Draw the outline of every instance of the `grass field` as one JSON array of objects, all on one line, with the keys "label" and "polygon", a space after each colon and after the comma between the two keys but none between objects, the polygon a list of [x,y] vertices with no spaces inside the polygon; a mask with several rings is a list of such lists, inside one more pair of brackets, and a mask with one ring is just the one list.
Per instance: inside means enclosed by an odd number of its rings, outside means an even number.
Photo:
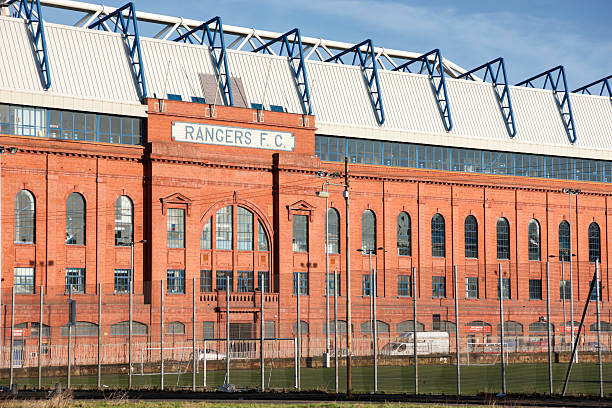
[{"label": "grass field", "polygon": [[[548,393],[548,368],[546,364],[515,364],[506,367],[506,384],[508,393]],[[461,366],[461,390],[463,395],[471,395],[484,392],[497,393],[501,391],[501,365],[493,366]],[[419,366],[419,393],[456,395],[456,366]],[[414,393],[414,367],[380,366],[378,373],[379,392],[390,393]],[[596,395],[599,391],[597,364],[574,364],[567,391],[568,395]],[[301,390],[311,390],[334,391],[334,368],[301,368]],[[272,369],[266,368],[266,385],[267,389],[294,390],[294,369]],[[260,388],[260,370],[231,369],[230,382],[238,388]],[[355,392],[373,392],[373,367],[353,367],[353,388]],[[182,375],[170,374],[163,376],[166,389],[190,387],[192,383],[192,373],[188,372]],[[160,375],[141,375],[133,374],[133,388],[160,388]],[[128,375],[104,375],[101,383],[107,388],[127,388]],[[560,394],[567,367],[567,364],[555,364],[553,367],[554,391]],[[73,388],[95,388],[97,384],[97,376],[73,376],[71,380]],[[207,385],[209,389],[215,389],[224,383],[225,371],[207,371]],[[604,390],[605,395],[612,395],[612,364],[605,364],[603,368]],[[15,382],[21,387],[34,388],[37,384],[37,378],[16,378]],[[66,384],[66,377],[56,378],[44,377],[43,387],[52,388],[57,381]],[[339,384],[341,392],[346,389],[346,370],[342,367],[339,371]],[[203,373],[198,372],[195,384],[202,389]],[[7,385],[9,379],[3,379],[0,384]]]}]

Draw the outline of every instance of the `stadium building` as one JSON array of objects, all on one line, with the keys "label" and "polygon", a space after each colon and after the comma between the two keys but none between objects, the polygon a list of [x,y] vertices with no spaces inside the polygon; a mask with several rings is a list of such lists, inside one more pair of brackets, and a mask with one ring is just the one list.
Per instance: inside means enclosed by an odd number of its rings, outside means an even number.
[{"label": "stadium building", "polygon": [[[270,338],[296,335],[298,291],[302,335],[320,339],[326,332],[326,276],[338,275],[340,331],[345,331],[347,258],[350,262],[353,335],[370,336],[370,264],[376,271],[378,333],[391,337],[412,329],[414,294],[419,302],[417,329],[454,331],[454,298],[460,299],[459,334],[487,342],[498,335],[499,284],[505,289],[504,319],[508,333],[540,338],[549,290],[555,336],[567,332],[571,320],[568,301],[573,296],[575,321],[579,321],[597,262],[601,263],[602,330],[610,331],[610,278],[608,266],[612,231],[612,105],[609,77],[570,93],[562,66],[515,85],[508,84],[503,59],[495,59],[471,71],[444,59],[439,49],[423,54],[378,48],[369,40],[353,44],[303,37],[296,28],[285,34],[223,25],[220,18],[200,15],[201,21],[135,11],[131,3],[119,9],[65,0],[3,1],[0,19],[0,99],[2,344],[9,342],[11,319],[27,342],[37,340],[40,289],[45,296],[44,335],[48,344],[65,343],[69,290],[77,305],[76,336],[94,342],[98,332],[98,301],[112,308],[104,316],[103,342],[125,334],[130,271],[134,270],[133,329],[152,343],[159,342],[162,300],[167,333],[188,338],[194,297],[197,337],[224,337],[228,296],[232,337],[259,337],[260,279],[264,279],[265,329]],[[77,11],[84,17],[73,27],[41,19],[47,7]],[[138,34],[138,24],[160,27],[154,39]],[[345,156],[348,160],[348,215],[345,199]],[[587,314],[586,334],[594,332],[594,314]],[[13,319],[10,308],[13,286],[17,305]],[[323,348],[311,343],[308,353],[319,354]],[[546,260],[553,262],[546,288]]]}]

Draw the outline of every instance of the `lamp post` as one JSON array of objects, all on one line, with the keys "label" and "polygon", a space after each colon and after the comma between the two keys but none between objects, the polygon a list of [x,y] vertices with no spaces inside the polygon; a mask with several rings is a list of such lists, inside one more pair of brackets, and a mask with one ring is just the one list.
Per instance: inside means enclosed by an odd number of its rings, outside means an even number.
[{"label": "lamp post", "polygon": [[376,250],[384,250],[383,246],[376,248],[361,248],[356,250],[363,254],[367,254],[369,260],[370,300],[371,330],[373,343],[374,365],[374,392],[377,392],[378,373],[377,358],[377,329],[376,308],[377,286],[377,282],[375,269],[373,269],[371,260],[372,254],[376,254]]},{"label": "lamp post", "polygon": [[133,321],[133,312],[134,274],[134,248],[135,244],[146,243],[145,239],[135,242],[132,240],[130,243],[130,255],[131,263],[129,279],[129,330],[128,337],[129,335],[128,356],[129,360],[128,387],[130,390],[132,387],[132,343]]},{"label": "lamp post", "polygon": [[[572,255],[573,241],[572,232],[573,228],[572,221],[572,195],[577,195],[582,191],[578,189],[573,189],[566,188],[562,189],[563,194],[568,194],[569,202],[569,251]],[[572,345],[575,341],[574,330],[574,310],[573,287],[573,261],[571,255],[570,257],[570,300],[570,311],[571,317],[570,322]],[[578,353],[576,350],[574,363],[578,363]]]},{"label": "lamp post", "polygon": [[[1,158],[3,154],[16,154],[19,150],[15,147],[8,147],[0,146],[0,204],[2,201],[2,189]],[[2,237],[1,233],[3,229],[1,226],[2,215],[1,212],[1,204],[0,206],[0,312],[2,303],[1,301],[2,287],[1,283],[2,279]],[[3,346],[3,342],[4,334],[1,326],[2,322],[0,318],[0,351]]]}]

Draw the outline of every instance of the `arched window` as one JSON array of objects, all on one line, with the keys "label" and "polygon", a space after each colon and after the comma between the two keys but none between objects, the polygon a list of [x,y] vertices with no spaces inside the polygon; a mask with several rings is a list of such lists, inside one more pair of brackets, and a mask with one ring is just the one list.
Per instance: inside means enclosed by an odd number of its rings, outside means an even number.
[{"label": "arched window", "polygon": [[[381,334],[382,333],[389,333],[390,329],[390,328],[389,324],[383,321],[378,320],[377,319],[376,324],[377,333]],[[363,333],[372,333],[372,321],[366,321],[360,325],[360,332]]]},{"label": "arched window", "polygon": [[559,225],[559,260],[562,262],[570,262],[570,224],[566,221],[562,221]]},{"label": "arched window", "polygon": [[185,326],[182,322],[176,321],[167,324],[166,329],[166,334],[182,335],[185,334]]},{"label": "arched window", "polygon": [[233,206],[226,206],[216,211],[216,249],[221,250],[232,250],[233,228]]},{"label": "arched window", "polygon": [[502,217],[498,219],[497,224],[497,259],[502,260],[506,260],[510,259],[510,236],[509,225],[508,220]]},{"label": "arched window", "polygon": [[540,236],[540,226],[538,221],[534,219],[531,219],[528,225],[528,255],[530,261],[541,261]]},{"label": "arched window", "polygon": [[26,190],[20,190],[15,197],[15,212],[14,216],[15,228],[15,243],[30,244],[35,243],[35,201],[32,193]]},{"label": "arched window", "polygon": [[[414,320],[406,320],[400,322],[396,324],[396,332],[399,334],[409,332],[413,332],[414,330]],[[424,324],[420,322],[417,321],[416,326],[416,331],[420,332],[424,331]]]},{"label": "arched window", "polygon": [[202,233],[201,238],[200,248],[203,250],[208,250],[212,249],[212,218],[209,218],[205,225],[204,226]]},{"label": "arched window", "polygon": [[131,199],[123,194],[117,200],[115,206],[115,246],[129,246],[133,241],[133,207]]},{"label": "arched window", "polygon": [[464,224],[465,244],[465,258],[478,259],[478,226],[476,218],[472,215],[468,215],[465,220]]},{"label": "arched window", "polygon": [[372,254],[376,252],[376,221],[375,214],[370,210],[365,210],[362,215],[362,244],[363,254]]},{"label": "arched window", "polygon": [[595,262],[601,259],[600,240],[600,229],[597,223],[593,222],[589,226],[588,231],[589,253],[589,262]]},{"label": "arched window", "polygon": [[334,254],[340,254],[340,224],[339,226],[340,219],[339,214],[337,210],[333,208],[329,208],[327,211],[327,253]]},{"label": "arched window", "polygon": [[[523,334],[523,326],[521,323],[514,321],[505,321],[504,324],[504,334],[508,335],[517,336],[522,336]],[[501,332],[501,326],[499,323],[497,326],[498,333]]]},{"label": "arched window", "polygon": [[[546,322],[541,322],[537,321],[539,322],[534,322],[529,324],[529,334],[532,335],[537,336],[546,335],[548,329],[547,324]],[[554,333],[554,325],[551,323],[550,325],[551,333]]]},{"label": "arched window", "polygon": [[411,220],[410,215],[406,212],[401,212],[398,216],[397,223],[397,239],[398,255],[403,256],[411,256]]},{"label": "arched window", "polygon": [[[72,331],[72,336],[98,336],[98,325],[94,323],[83,321],[77,321],[75,325],[73,326]],[[60,332],[61,336],[69,336],[69,327],[66,323],[66,325],[62,326]]]},{"label": "arched window", "polygon": [[433,257],[445,257],[445,221],[442,215],[437,213],[432,217],[431,226],[432,254]]},{"label": "arched window", "polygon": [[[308,335],[309,333],[309,326],[308,322],[304,321],[301,321],[300,329],[301,331],[301,335]],[[298,334],[298,330],[297,321],[293,323],[293,334],[296,335]]]},{"label": "arched window", "polygon": [[261,224],[261,220],[258,220],[258,250],[261,251],[269,251],[269,243],[268,238],[262,223]]},{"label": "arched window", "polygon": [[253,239],[254,235],[253,226],[253,213],[247,209],[243,207],[239,206],[237,209],[237,250],[252,251],[253,249]]},{"label": "arched window", "polygon": [[[129,321],[124,321],[111,325],[111,336],[129,336]],[[132,336],[146,336],[148,333],[148,328],[146,324],[136,321],[132,321]]]},{"label": "arched window", "polygon": [[72,193],[67,197],[66,208],[66,245],[85,245],[85,233],[86,229],[85,220],[85,201],[82,195],[78,193]]}]

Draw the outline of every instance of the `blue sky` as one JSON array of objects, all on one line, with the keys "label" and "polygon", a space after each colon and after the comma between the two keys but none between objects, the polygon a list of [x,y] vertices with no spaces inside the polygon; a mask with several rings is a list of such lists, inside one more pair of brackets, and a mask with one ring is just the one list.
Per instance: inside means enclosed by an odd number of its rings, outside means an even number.
[{"label": "blue sky", "polygon": [[[612,74],[612,32],[609,18],[612,14],[612,0],[573,1],[565,0],[512,0],[508,1],[394,0],[375,1],[361,0],[309,0],[297,2],[289,0],[269,0],[249,1],[241,0],[201,1],[134,0],[137,10],[203,20],[219,15],[225,24],[252,27],[265,30],[284,32],[295,27],[300,28],[302,35],[355,43],[371,37],[376,46],[418,52],[426,52],[439,47],[444,56],[461,66],[469,69],[499,56],[504,56],[510,82],[515,83],[558,65],[565,65],[570,90]],[[45,20],[73,24],[77,18],[66,12],[58,12],[45,9]],[[104,4],[110,6],[122,6],[126,1],[106,0]]]}]

